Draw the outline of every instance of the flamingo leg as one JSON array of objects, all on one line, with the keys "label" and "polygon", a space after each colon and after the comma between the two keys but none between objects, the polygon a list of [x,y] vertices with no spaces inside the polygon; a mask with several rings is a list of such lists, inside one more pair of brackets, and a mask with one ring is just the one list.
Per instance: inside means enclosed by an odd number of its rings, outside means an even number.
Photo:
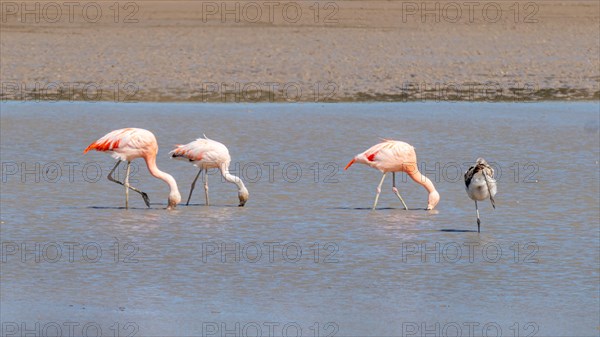
[{"label": "flamingo leg", "polygon": [[[148,195],[144,192],[141,191],[134,187],[127,185],[126,187],[138,193],[142,196],[147,207],[150,207],[150,203]],[[121,161],[119,159],[113,168],[109,173],[107,177],[108,180],[125,186],[125,184],[117,180],[112,176],[114,172],[119,165]]]},{"label": "flamingo leg", "polygon": [[129,189],[129,183],[130,165],[130,161],[127,161],[126,172],[125,181],[124,179],[125,192],[126,200],[125,204],[125,208],[128,209],[128,205]]},{"label": "flamingo leg", "polygon": [[477,201],[475,201],[476,211],[477,217],[478,233],[480,233],[480,216],[479,214]]},{"label": "flamingo leg", "polygon": [[408,208],[406,204],[403,199],[399,193],[398,188],[397,190],[396,185],[395,172],[392,173],[393,183],[393,187],[392,189],[393,191],[402,203],[404,207],[405,210],[408,210]]},{"label": "flamingo leg", "polygon": [[381,190],[382,185],[386,176],[387,172],[385,174],[384,172],[381,180],[377,188],[376,193],[377,191],[376,196],[372,209],[375,210],[379,197]]},{"label": "flamingo leg", "polygon": [[192,193],[195,187],[196,181],[197,181],[199,177],[202,172],[202,169],[200,169],[198,173],[192,183],[190,191],[186,204],[186,206],[188,206],[191,199]]},{"label": "flamingo leg", "polygon": [[209,206],[209,197],[208,190],[209,192],[208,181],[208,170],[205,170],[203,178],[204,180],[205,198],[206,202],[206,206]]}]

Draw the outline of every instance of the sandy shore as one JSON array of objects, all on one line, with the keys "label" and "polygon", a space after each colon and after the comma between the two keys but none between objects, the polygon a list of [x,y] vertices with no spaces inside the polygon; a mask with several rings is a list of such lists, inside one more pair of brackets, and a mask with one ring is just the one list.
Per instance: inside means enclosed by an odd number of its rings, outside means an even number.
[{"label": "sandy shore", "polygon": [[0,25],[0,73],[3,99],[20,100],[62,99],[118,101],[319,101],[424,100],[600,100],[600,3],[596,1],[483,1],[479,2],[343,1],[312,1],[280,2],[258,1],[154,1],[120,2],[118,10],[112,2],[83,2],[68,6],[61,2],[28,2],[25,9],[21,2],[3,2]]}]

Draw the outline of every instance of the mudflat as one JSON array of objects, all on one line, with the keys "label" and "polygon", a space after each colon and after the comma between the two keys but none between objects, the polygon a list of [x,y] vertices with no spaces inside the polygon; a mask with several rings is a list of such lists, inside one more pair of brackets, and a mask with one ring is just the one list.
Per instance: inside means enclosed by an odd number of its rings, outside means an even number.
[{"label": "mudflat", "polygon": [[2,2],[0,26],[0,71],[2,86],[1,99],[29,100],[192,101],[232,102],[237,101],[300,101],[305,102],[435,100],[600,100],[600,2],[594,1],[370,1],[150,1],[112,2]]}]

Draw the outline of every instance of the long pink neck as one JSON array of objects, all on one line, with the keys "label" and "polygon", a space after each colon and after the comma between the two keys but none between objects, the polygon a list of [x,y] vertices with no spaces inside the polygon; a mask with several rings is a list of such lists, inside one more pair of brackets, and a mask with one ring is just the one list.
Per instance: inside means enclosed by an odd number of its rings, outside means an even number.
[{"label": "long pink neck", "polygon": [[430,193],[435,192],[436,190],[431,180],[424,175],[415,167],[415,170],[411,171],[408,171],[407,174],[417,183],[421,185]]},{"label": "long pink neck", "polygon": [[166,182],[170,189],[170,195],[179,194],[178,188],[175,179],[169,174],[160,170],[156,164],[156,155],[151,155],[144,158],[146,162],[149,171],[151,175]]},{"label": "long pink neck", "polygon": [[222,176],[223,176],[225,180],[236,185],[237,185],[239,191],[241,191],[246,190],[245,186],[242,180],[238,177],[230,173],[227,166],[223,166],[221,169]]}]

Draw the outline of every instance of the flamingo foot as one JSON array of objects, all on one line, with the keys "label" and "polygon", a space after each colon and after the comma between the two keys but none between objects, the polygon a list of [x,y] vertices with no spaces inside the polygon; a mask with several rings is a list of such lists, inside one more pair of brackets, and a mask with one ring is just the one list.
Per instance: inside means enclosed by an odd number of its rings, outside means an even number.
[{"label": "flamingo foot", "polygon": [[145,192],[141,192],[141,194],[145,203],[148,208],[150,208],[150,201],[148,196]]}]

